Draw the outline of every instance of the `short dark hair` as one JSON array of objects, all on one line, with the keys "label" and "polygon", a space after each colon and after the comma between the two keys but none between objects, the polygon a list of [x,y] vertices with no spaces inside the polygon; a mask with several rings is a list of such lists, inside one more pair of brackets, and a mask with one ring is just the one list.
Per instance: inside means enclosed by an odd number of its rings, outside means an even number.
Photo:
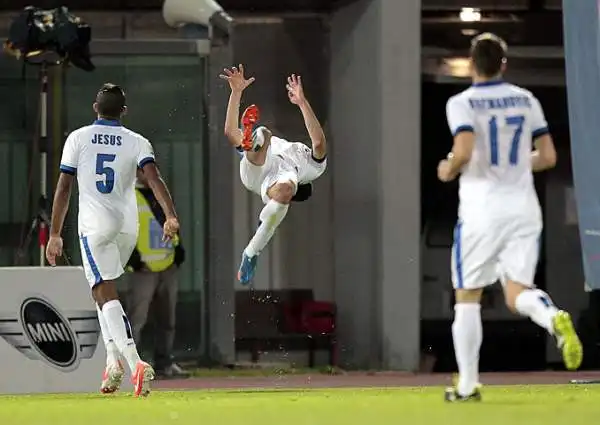
[{"label": "short dark hair", "polygon": [[124,90],[120,86],[110,83],[106,83],[99,90],[96,97],[96,101],[99,115],[104,118],[111,119],[120,119],[126,105],[126,99]]},{"label": "short dark hair", "polygon": [[506,62],[507,44],[503,39],[492,33],[483,33],[476,37],[472,40],[470,54],[475,71],[482,77],[493,77],[499,74],[502,70],[502,64]]}]

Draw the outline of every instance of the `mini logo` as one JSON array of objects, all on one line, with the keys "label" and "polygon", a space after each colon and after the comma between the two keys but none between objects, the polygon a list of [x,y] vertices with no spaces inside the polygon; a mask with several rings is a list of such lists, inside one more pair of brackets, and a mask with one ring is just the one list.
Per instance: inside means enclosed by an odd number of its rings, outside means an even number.
[{"label": "mini logo", "polygon": [[0,314],[0,336],[28,358],[34,360],[40,360],[64,372],[69,372],[77,369],[82,359],[88,359],[92,357],[96,349],[100,332],[96,311],[92,310],[84,311],[70,311],[64,314],[48,300],[40,296],[27,297],[22,303],[18,314]]}]

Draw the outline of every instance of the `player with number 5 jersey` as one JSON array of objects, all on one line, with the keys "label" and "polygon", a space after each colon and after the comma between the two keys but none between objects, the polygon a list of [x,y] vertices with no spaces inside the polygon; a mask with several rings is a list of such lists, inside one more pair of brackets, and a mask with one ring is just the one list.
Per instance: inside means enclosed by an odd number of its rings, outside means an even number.
[{"label": "player with number 5 jersey", "polygon": [[482,333],[480,303],[483,288],[501,281],[506,304],[513,312],[529,318],[555,338],[566,367],[571,370],[577,369],[582,362],[583,350],[569,314],[555,306],[549,295],[536,287],[534,281],[538,259],[543,222],[541,209],[534,185],[533,172],[554,168],[556,152],[541,105],[532,92],[501,80],[507,64],[507,47],[503,39],[486,32],[475,38],[471,46],[470,59],[473,83],[468,89],[450,98],[447,104],[447,119],[453,138],[452,152],[438,164],[438,178],[445,182],[453,180],[460,174],[458,223],[455,228],[451,270],[455,296],[455,314],[452,331],[459,376],[455,387],[447,389],[445,396],[447,401],[479,400],[478,364]]},{"label": "player with number 5 jersey", "polygon": [[[137,166],[141,168],[148,163],[155,162],[154,154],[149,141],[142,136],[120,125],[119,121],[99,119],[92,124],[73,131],[68,137],[64,145],[60,168],[62,173],[76,173],[79,189],[79,204],[78,227],[80,235],[86,236],[100,234],[107,235],[110,240],[120,234],[130,239],[135,246],[137,231],[137,214],[131,214],[136,210],[134,187]],[[117,278],[122,272],[117,268],[103,271],[102,278],[107,279]],[[96,279],[92,270],[86,270],[88,281],[95,283]]]},{"label": "player with number 5 jersey", "polygon": [[172,199],[156,167],[152,146],[146,138],[122,126],[120,120],[126,112],[125,93],[120,87],[112,84],[105,84],[97,94],[94,106],[98,119],[91,124],[74,131],[69,135],[64,145],[60,168],[61,173],[56,187],[53,205],[50,234],[46,254],[49,264],[54,266],[58,256],[62,255],[62,231],[73,183],[76,177],[79,190],[78,232],[84,271],[97,306],[98,317],[107,354],[107,363],[101,386],[101,392],[110,393],[119,389],[124,376],[121,356],[125,359],[131,371],[135,396],[146,396],[149,392],[149,382],[154,379],[154,372],[151,366],[140,359],[132,335],[131,326],[118,298],[115,281],[124,274],[124,268],[136,244],[138,229],[138,217],[135,187],[136,171],[141,169],[165,214],[164,239],[168,240],[178,234],[179,226]]}]

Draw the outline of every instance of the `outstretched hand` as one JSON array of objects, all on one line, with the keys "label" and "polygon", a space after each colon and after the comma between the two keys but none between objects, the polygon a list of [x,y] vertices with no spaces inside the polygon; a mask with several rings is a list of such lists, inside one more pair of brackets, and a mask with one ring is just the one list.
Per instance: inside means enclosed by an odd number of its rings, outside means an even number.
[{"label": "outstretched hand", "polygon": [[286,88],[288,92],[289,99],[292,104],[301,105],[305,100],[301,78],[299,75],[292,74],[287,80]]},{"label": "outstretched hand", "polygon": [[232,92],[241,92],[244,90],[255,81],[255,77],[251,77],[246,79],[244,75],[244,68],[242,64],[237,67],[233,67],[230,69],[226,68],[222,71],[225,73],[219,75],[219,78],[228,81]]}]

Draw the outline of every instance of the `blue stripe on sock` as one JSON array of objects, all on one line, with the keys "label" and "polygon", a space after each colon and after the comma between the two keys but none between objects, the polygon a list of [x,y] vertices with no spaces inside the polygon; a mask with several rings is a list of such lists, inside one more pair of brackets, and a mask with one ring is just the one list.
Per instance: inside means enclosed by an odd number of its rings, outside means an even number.
[{"label": "blue stripe on sock", "polygon": [[455,227],[454,232],[454,242],[453,246],[454,254],[454,263],[456,273],[457,281],[457,289],[462,289],[464,286],[464,282],[462,266],[462,260],[461,237],[462,223],[458,222]]},{"label": "blue stripe on sock", "polygon": [[132,339],[133,338],[131,326],[127,316],[123,315],[122,317],[124,322],[128,339]]},{"label": "blue stripe on sock", "polygon": [[81,236],[81,240],[83,245],[87,260],[89,264],[93,274],[95,278],[95,283],[98,284],[102,282],[102,279],[95,261],[92,256],[88,241],[86,236]]},{"label": "blue stripe on sock", "polygon": [[548,308],[552,306],[553,305],[552,303],[546,296],[540,295],[539,298],[542,303]]}]

